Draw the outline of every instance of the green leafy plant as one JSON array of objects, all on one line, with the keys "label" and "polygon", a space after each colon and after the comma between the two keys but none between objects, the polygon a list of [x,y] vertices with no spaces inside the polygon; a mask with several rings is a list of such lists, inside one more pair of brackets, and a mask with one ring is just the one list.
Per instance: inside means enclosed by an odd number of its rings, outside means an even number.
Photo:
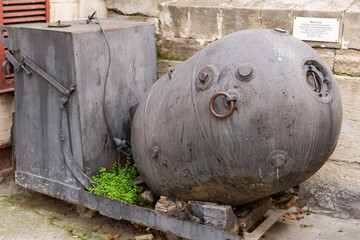
[{"label": "green leafy plant", "polygon": [[93,194],[104,196],[112,199],[116,199],[126,203],[135,204],[142,199],[139,193],[141,192],[142,188],[131,183],[137,174],[137,170],[129,164],[129,158],[128,163],[125,167],[119,167],[115,162],[110,171],[111,172],[106,172],[106,168],[102,167],[99,175],[92,177],[93,181],[99,183],[99,186],[94,185],[86,189]]}]

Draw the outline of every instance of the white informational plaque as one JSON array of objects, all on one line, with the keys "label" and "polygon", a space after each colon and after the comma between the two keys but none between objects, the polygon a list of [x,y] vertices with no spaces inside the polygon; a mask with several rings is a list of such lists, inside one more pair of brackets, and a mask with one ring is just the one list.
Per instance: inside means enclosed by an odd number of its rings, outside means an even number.
[{"label": "white informational plaque", "polygon": [[317,18],[299,17],[295,17],[293,27],[293,36],[294,36],[302,40],[312,41],[327,42],[339,42],[339,31],[340,23],[339,19],[335,18]]}]

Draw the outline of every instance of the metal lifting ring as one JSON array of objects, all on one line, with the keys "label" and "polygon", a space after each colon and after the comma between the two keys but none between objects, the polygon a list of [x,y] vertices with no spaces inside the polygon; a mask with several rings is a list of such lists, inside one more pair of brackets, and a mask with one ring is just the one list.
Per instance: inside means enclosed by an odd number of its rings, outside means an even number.
[{"label": "metal lifting ring", "polygon": [[225,118],[231,115],[233,112],[235,108],[235,105],[234,100],[229,101],[227,102],[229,106],[229,111],[224,114],[220,114],[215,111],[215,101],[217,97],[221,95],[227,97],[225,98],[229,98],[230,96],[228,93],[224,92],[218,92],[213,95],[210,100],[210,110],[212,114],[216,117],[221,118]]}]

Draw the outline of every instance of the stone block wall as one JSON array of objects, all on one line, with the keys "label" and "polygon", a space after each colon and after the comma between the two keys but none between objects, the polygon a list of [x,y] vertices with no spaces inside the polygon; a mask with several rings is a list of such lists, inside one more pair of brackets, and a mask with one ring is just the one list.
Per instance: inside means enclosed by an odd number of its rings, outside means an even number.
[{"label": "stone block wall", "polygon": [[308,0],[293,1],[289,0],[151,0],[144,4],[138,0],[107,0],[107,6],[112,16],[125,15],[132,18],[155,22],[157,29],[157,51],[161,59],[158,63],[159,71],[159,77],[166,73],[169,68],[176,66],[194,54],[208,44],[226,35],[236,31],[257,28],[272,29],[278,27],[286,30],[288,34],[292,34],[294,17],[303,17],[337,18],[340,23],[339,39],[338,43],[314,42],[306,42],[311,46],[322,56],[336,75],[342,96],[344,115],[342,129],[337,148],[326,164],[312,177],[300,185],[300,197],[310,210],[329,213],[341,217],[353,217],[360,218],[360,154],[360,110],[358,103],[360,92],[359,82],[360,78],[360,2],[353,0],[322,0],[318,1]]},{"label": "stone block wall", "polygon": [[79,18],[79,13],[78,15],[79,9],[79,0],[50,0],[50,22],[55,22],[59,20],[64,21],[69,21],[74,20]]},{"label": "stone block wall", "polygon": [[89,1],[85,0],[50,0],[50,22],[55,22],[59,20],[64,21],[69,21],[81,19],[86,19],[88,15],[96,10],[98,18],[103,18],[107,17],[107,9],[105,0],[93,0]]},{"label": "stone block wall", "polygon": [[107,6],[109,10],[122,15],[143,16],[157,19],[158,35],[158,53],[165,58],[185,60],[211,42],[233,32],[241,30],[259,28],[272,29],[276,27],[284,29],[292,35],[293,22],[295,17],[314,17],[337,18],[340,22],[339,43],[307,42],[313,47],[327,60],[332,70],[337,74],[360,75],[360,66],[353,63],[360,54],[360,27],[359,23],[360,4],[354,0],[346,0],[342,1],[328,0],[317,1],[305,0],[298,1],[282,0],[189,0],[152,0],[146,2],[135,0],[107,0]]},{"label": "stone block wall", "polygon": [[12,114],[14,111],[14,97],[13,93],[2,93],[4,94],[0,94],[0,147],[4,145],[6,145],[10,143],[10,134],[12,123]]}]

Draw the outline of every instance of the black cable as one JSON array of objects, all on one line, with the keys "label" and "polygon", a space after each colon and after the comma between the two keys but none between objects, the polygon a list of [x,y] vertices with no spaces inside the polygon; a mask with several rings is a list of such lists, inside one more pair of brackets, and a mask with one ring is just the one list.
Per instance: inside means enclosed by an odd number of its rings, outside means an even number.
[{"label": "black cable", "polygon": [[106,96],[107,84],[109,75],[109,71],[111,62],[111,56],[110,45],[106,34],[100,22],[97,17],[96,11],[91,15],[87,17],[89,18],[85,21],[89,24],[95,18],[100,28],[102,33],[104,36],[108,51],[108,64],[104,83],[103,98],[103,110],[104,120],[107,130],[108,134],[109,133],[112,140],[116,146],[118,152],[121,152],[127,156],[131,156],[131,146],[129,142],[123,139],[118,139],[115,135],[111,130],[108,123],[108,118],[106,108]]},{"label": "black cable", "polygon": [[105,39],[106,45],[107,45],[108,55],[108,62],[105,79],[104,81],[103,100],[103,112],[105,124],[108,132],[109,133],[112,140],[113,142],[115,138],[115,136],[112,132],[109,126],[108,121],[107,113],[106,108],[106,94],[109,71],[111,63],[111,56],[110,45],[106,34],[99,20],[98,20],[96,11],[88,18],[87,23],[89,23],[92,19],[96,19],[97,22]]}]

